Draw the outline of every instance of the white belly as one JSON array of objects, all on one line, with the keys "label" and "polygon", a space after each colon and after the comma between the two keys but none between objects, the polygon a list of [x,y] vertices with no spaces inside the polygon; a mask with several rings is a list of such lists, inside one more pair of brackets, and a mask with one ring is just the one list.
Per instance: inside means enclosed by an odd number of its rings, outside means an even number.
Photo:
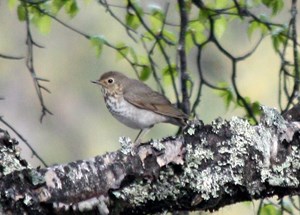
[{"label": "white belly", "polygon": [[129,127],[136,129],[142,129],[152,127],[155,123],[165,122],[169,119],[168,118],[162,115],[143,109],[141,109],[127,102],[122,96],[118,98],[118,103],[116,101],[117,99],[111,99],[111,98],[106,100],[106,105],[109,110],[111,113],[116,119],[124,124]]}]

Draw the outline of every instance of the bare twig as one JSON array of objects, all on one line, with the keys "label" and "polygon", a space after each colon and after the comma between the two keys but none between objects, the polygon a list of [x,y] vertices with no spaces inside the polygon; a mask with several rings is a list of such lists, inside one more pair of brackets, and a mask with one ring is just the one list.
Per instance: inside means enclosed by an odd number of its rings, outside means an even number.
[{"label": "bare twig", "polygon": [[2,58],[12,60],[19,60],[24,59],[24,57],[10,56],[11,55],[0,54],[0,58]]},{"label": "bare twig", "polygon": [[45,90],[46,88],[42,86],[39,82],[42,81],[49,81],[45,79],[38,78],[35,71],[34,64],[33,60],[34,60],[33,54],[33,50],[34,46],[41,47],[43,47],[34,42],[33,38],[31,33],[29,16],[28,7],[27,3],[22,3],[24,4],[26,20],[26,32],[27,36],[26,41],[27,48],[26,65],[32,77],[34,84],[39,100],[40,104],[42,108],[42,113],[40,119],[41,123],[43,118],[47,113],[52,115],[52,114],[49,109],[45,105],[43,96],[42,91],[43,90],[50,92],[49,90]]},{"label": "bare twig", "polygon": [[48,166],[47,164],[41,157],[33,148],[28,142],[16,129],[0,116],[0,121],[15,133],[24,143],[31,151],[34,156],[46,167]]},{"label": "bare twig", "polygon": [[179,105],[180,104],[179,95],[176,84],[174,75],[172,71],[173,70],[170,58],[166,52],[166,51],[162,43],[162,40],[167,43],[166,44],[170,45],[174,45],[175,44],[171,43],[163,37],[161,33],[157,35],[151,30],[145,22],[140,14],[132,2],[129,0],[128,3],[128,8],[131,8],[135,13],[139,20],[142,25],[146,30],[148,32],[154,37],[161,52],[166,62],[170,72],[170,75],[174,91],[177,105]]},{"label": "bare twig", "polygon": [[293,100],[296,96],[299,96],[299,81],[300,76],[299,65],[298,60],[299,60],[298,56],[297,43],[297,26],[296,21],[297,21],[296,17],[297,13],[297,0],[292,0],[291,14],[292,18],[291,17],[292,34],[293,52],[294,70],[295,70],[294,75],[295,73],[294,84],[293,89],[288,102],[286,106],[285,110],[288,110]]}]

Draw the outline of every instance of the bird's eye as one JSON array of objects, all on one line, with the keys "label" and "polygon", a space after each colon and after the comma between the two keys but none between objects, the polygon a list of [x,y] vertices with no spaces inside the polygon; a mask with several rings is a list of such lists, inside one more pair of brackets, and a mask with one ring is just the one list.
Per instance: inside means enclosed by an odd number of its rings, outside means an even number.
[{"label": "bird's eye", "polygon": [[108,78],[108,83],[111,84],[115,81],[111,78],[109,80]]}]

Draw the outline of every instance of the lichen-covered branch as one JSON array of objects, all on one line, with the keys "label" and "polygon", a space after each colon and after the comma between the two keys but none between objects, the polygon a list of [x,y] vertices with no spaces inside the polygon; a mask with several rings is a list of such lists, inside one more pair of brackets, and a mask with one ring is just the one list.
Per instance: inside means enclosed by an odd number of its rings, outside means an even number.
[{"label": "lichen-covered branch", "polygon": [[208,125],[204,125],[200,122],[191,122],[180,136],[151,141],[140,145],[133,145],[128,138],[120,138],[121,150],[87,160],[83,160],[61,165],[57,165],[42,169],[34,169],[24,164],[16,153],[15,148],[15,143],[4,130],[0,132],[0,170],[1,214],[10,212],[14,214],[29,213],[55,214],[77,213],[93,211],[99,214],[148,214],[162,211],[187,210],[216,210],[223,206],[242,201],[262,198],[275,195],[282,196],[300,193],[299,185],[300,175],[300,149],[299,139],[300,123],[295,121],[299,114],[300,109],[298,105],[292,111],[287,113],[282,117],[276,110],[262,107],[263,113],[259,125],[253,126],[243,119],[236,117],[229,120],[218,119]]}]

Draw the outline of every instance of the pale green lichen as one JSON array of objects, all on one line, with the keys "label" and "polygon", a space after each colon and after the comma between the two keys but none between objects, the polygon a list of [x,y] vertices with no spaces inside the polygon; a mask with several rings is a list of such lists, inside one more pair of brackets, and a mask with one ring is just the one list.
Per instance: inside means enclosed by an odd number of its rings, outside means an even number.
[{"label": "pale green lichen", "polygon": [[[172,168],[167,167],[161,171],[159,177],[155,183],[151,184],[144,181],[140,181],[127,187],[120,191],[114,193],[117,198],[128,200],[133,204],[140,205],[144,203],[148,200],[173,199],[177,199],[177,195],[182,193],[187,187],[200,195],[204,200],[208,200],[212,198],[218,198],[221,191],[223,190],[230,195],[233,194],[233,190],[227,184],[232,183],[246,187],[250,195],[259,194],[262,188],[261,184],[267,181],[269,184],[277,186],[299,186],[299,182],[292,171],[300,169],[300,163],[293,162],[296,158],[299,162],[300,156],[298,147],[292,147],[292,152],[282,164],[277,164],[271,165],[270,160],[274,142],[279,143],[277,131],[284,131],[286,124],[278,112],[263,107],[265,114],[262,122],[256,126],[252,126],[245,120],[234,116],[230,121],[226,121],[219,119],[212,123],[212,131],[216,134],[221,134],[219,129],[228,129],[229,136],[222,141],[215,143],[216,149],[212,150],[207,139],[203,138],[196,144],[186,144],[185,164],[182,166],[183,172],[179,179],[173,172]],[[244,170],[248,168],[257,168],[249,171],[257,171],[257,175],[262,177],[252,181],[247,181]],[[248,167],[244,160],[252,160],[254,167]],[[187,134],[193,135],[195,131],[193,127],[187,130]],[[276,125],[276,129],[270,129],[268,126]],[[220,156],[224,159],[219,160]]]},{"label": "pale green lichen", "polygon": [[214,133],[218,134],[218,133],[223,126],[226,125],[227,122],[223,119],[219,117],[220,118],[218,118],[213,121],[212,122],[211,124],[212,128],[212,132],[214,132]]},{"label": "pale green lichen", "polygon": [[173,184],[179,184],[179,180],[175,174],[172,168],[166,168],[166,170],[161,172],[161,173],[154,185],[144,181],[140,181],[136,183],[122,189],[122,191],[116,191],[112,193],[117,197],[122,199],[127,200],[132,204],[137,205],[142,205],[145,201],[149,201],[162,200],[168,198],[175,200],[181,191]]},{"label": "pale green lichen", "polygon": [[190,135],[194,135],[195,133],[195,128],[193,127],[189,127],[187,131],[188,134]]},{"label": "pale green lichen", "polygon": [[161,141],[157,140],[152,140],[154,141],[151,141],[150,145],[152,146],[159,151],[163,150],[164,148],[165,150],[165,146]]},{"label": "pale green lichen", "polygon": [[121,152],[126,155],[130,154],[134,151],[132,149],[134,144],[132,142],[130,138],[128,137],[127,137],[121,136],[123,137],[119,137],[119,142],[121,146]]},{"label": "pale green lichen", "polygon": [[3,175],[7,175],[15,171],[20,171],[27,168],[30,168],[30,166],[25,167],[21,164],[19,159],[16,158],[13,150],[11,149],[5,148],[1,148],[0,151],[0,164],[2,168],[2,173]]},{"label": "pale green lichen", "polygon": [[273,125],[282,130],[284,130],[288,127],[287,126],[284,119],[280,113],[279,115],[279,113],[276,109],[267,107],[265,106],[261,106],[262,112],[263,110],[263,115],[261,121],[261,122],[270,127],[274,126]]},{"label": "pale green lichen", "polygon": [[45,183],[45,179],[44,176],[41,175],[41,173],[33,169],[29,171],[29,175],[32,177],[30,178],[32,183],[34,186]]},{"label": "pale green lichen", "polygon": [[299,164],[296,164],[295,160],[299,161],[300,157],[299,153],[299,149],[297,149],[292,151],[290,155],[286,157],[286,160],[281,164],[272,165],[270,168],[263,168],[261,172],[261,178],[263,182],[267,180],[270,185],[277,186],[281,186],[298,187],[299,185],[299,181],[297,177],[296,176],[295,171],[299,170],[300,168]]},{"label": "pale green lichen", "polygon": [[25,198],[23,199],[23,203],[28,206],[32,205],[32,196],[31,196],[27,194],[25,194]]}]

